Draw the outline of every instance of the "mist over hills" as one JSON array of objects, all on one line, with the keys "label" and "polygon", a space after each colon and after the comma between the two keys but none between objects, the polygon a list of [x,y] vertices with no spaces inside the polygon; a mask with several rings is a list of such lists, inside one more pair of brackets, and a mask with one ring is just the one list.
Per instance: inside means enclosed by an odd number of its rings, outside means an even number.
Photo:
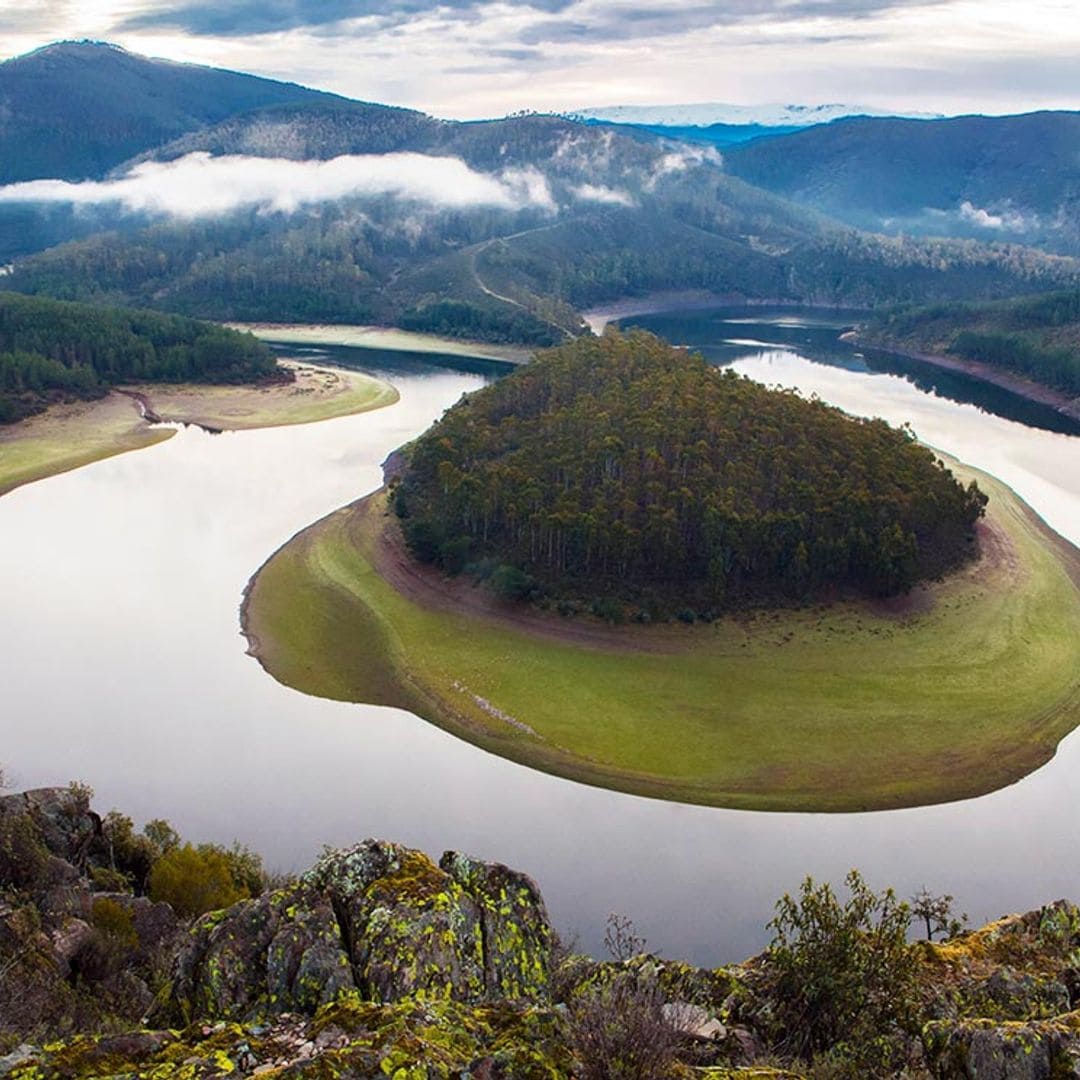
[{"label": "mist over hills", "polygon": [[[93,69],[92,90],[68,113],[58,105],[55,132],[19,119],[30,161],[47,162],[63,155],[80,110],[97,104],[110,116],[118,86],[143,81],[124,106],[133,115],[148,101],[146,122],[104,128],[103,145],[45,181],[24,162],[23,183],[0,188],[0,261],[17,260],[1,287],[71,299],[143,305],[213,318],[387,323],[469,337],[548,344],[583,331],[580,310],[597,303],[662,290],[697,290],[728,298],[857,306],[1003,296],[1072,286],[1080,280],[1080,263],[1014,245],[879,237],[864,233],[732,175],[732,170],[750,171],[753,159],[719,154],[714,149],[636,130],[534,114],[477,122],[441,121],[410,109],[356,102],[248,76],[150,61],[105,46],[67,44],[0,65],[0,88],[8,67],[55,68],[58,88],[73,70]],[[138,147],[122,162],[112,131],[130,129]],[[856,121],[841,122],[763,143],[774,146]],[[9,93],[12,116],[23,108]]]},{"label": "mist over hills", "polygon": [[726,169],[749,182],[861,228],[879,231],[1006,240],[1071,254],[1080,253],[1080,112],[1039,112],[1005,117],[968,116],[931,120],[895,118],[850,118],[730,149],[725,155]]}]

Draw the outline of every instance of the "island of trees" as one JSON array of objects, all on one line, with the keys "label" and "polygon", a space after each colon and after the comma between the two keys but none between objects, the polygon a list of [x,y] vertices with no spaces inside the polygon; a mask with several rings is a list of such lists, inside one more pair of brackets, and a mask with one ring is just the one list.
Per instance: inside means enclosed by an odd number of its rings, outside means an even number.
[{"label": "island of trees", "polygon": [[459,402],[413,445],[393,499],[412,555],[453,574],[467,570],[489,580],[500,595],[570,605],[589,600],[600,615],[714,614],[733,609],[797,603],[850,593],[887,596],[943,574],[976,555],[975,526],[988,500],[974,482],[964,487],[908,429],[896,429],[880,420],[860,420],[794,392],[769,389],[641,332],[609,333],[542,353],[533,364]]},{"label": "island of trees", "polygon": [[274,377],[281,378],[270,348],[252,336],[193,319],[149,311],[96,306],[0,292],[0,423],[9,423],[40,411],[53,401],[101,397],[114,384],[137,382],[239,383]]}]

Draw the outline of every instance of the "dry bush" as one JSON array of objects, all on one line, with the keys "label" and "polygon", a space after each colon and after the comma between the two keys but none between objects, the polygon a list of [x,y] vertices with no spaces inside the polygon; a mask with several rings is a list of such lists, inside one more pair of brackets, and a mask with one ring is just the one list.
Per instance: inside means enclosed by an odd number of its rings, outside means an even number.
[{"label": "dry bush", "polygon": [[570,1003],[567,1019],[567,1035],[570,1046],[580,1066],[577,1076],[582,1080],[662,1080],[672,1075],[681,1034],[664,1014],[664,996],[654,980],[623,972],[605,985],[584,991]]}]

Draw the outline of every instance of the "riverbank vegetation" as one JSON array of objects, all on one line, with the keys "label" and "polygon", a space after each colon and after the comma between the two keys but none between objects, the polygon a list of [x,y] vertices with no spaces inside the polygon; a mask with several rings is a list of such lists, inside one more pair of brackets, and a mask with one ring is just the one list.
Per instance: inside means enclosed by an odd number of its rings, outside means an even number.
[{"label": "riverbank vegetation", "polygon": [[288,375],[279,369],[269,347],[252,336],[196,320],[147,311],[73,303],[0,292],[0,423],[12,422],[41,411],[58,400],[92,399],[103,396],[111,386],[135,382],[242,383],[270,379],[288,379]]},{"label": "riverbank vegetation", "polygon": [[975,483],[965,487],[909,431],[849,417],[836,408],[736,376],[641,331],[624,336],[614,330],[541,354],[531,365],[459,402],[411,446],[393,501],[412,555],[449,573],[484,567],[504,598],[534,597],[545,603],[599,605],[616,621],[628,614],[647,620],[681,610],[698,614],[831,597],[839,590],[887,597],[907,590],[920,580],[938,577],[975,556],[974,528],[987,502]]},{"label": "riverbank vegetation", "polygon": [[1080,291],[1065,291],[1024,298],[982,303],[973,302],[897,308],[874,317],[860,329],[860,340],[872,344],[931,354],[940,354],[984,364],[1035,381],[1072,396],[1080,396]]}]

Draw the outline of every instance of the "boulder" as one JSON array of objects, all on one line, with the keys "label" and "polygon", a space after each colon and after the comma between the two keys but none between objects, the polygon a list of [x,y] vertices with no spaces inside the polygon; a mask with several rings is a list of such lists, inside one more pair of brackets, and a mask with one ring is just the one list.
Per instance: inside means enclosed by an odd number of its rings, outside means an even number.
[{"label": "boulder", "polygon": [[330,897],[339,918],[352,963],[358,989],[366,999],[377,1002],[390,1002],[414,995],[469,1001],[481,1001],[485,995],[483,936],[481,913],[477,901],[452,877],[437,867],[424,853],[377,840],[368,840],[350,850],[327,853],[305,879],[319,882]]},{"label": "boulder", "polygon": [[329,851],[295,886],[201,917],[178,949],[173,980],[174,1010],[182,1016],[242,1019],[282,1012],[310,1013],[350,989],[367,1002],[388,1003],[408,997],[473,1003],[498,1000],[538,1001],[546,998],[551,932],[542,899],[532,880],[505,867],[453,854],[444,857],[442,869],[420,851],[377,840],[368,840],[347,850]]},{"label": "boulder", "polygon": [[529,876],[497,863],[488,863],[454,851],[446,851],[440,861],[440,868],[462,887],[480,908],[484,964],[485,996],[490,999],[537,1000],[548,997],[552,932],[546,909],[538,887]]},{"label": "boulder", "polygon": [[178,1010],[184,1018],[207,1017],[234,1019],[275,1012],[312,1011],[353,984],[348,957],[343,947],[333,909],[324,896],[302,885],[240,902],[222,911],[207,914],[197,920],[178,949],[174,964],[173,997]]},{"label": "boulder", "polygon": [[928,1065],[937,1080],[1080,1080],[1080,1012],[1073,1012],[1051,1020],[998,1022],[986,1019],[929,1022],[924,1028],[923,1039]]}]

